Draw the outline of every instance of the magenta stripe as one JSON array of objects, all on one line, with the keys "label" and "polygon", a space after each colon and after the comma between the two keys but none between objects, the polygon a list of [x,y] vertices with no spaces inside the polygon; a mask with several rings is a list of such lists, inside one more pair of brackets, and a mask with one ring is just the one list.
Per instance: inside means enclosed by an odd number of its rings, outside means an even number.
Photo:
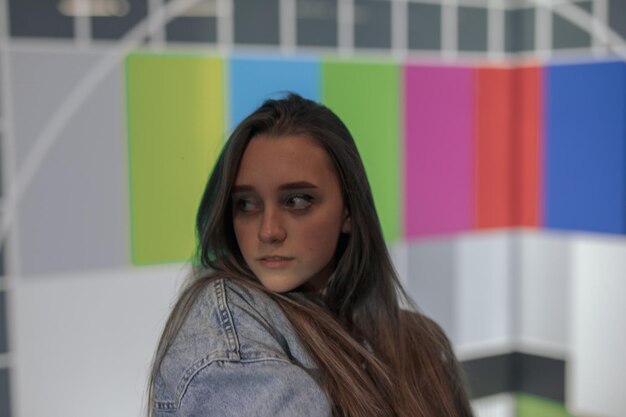
[{"label": "magenta stripe", "polygon": [[475,70],[466,68],[450,67],[429,67],[406,65],[405,70],[405,197],[405,230],[407,238],[456,232],[471,229],[473,221],[473,192],[474,86]]}]

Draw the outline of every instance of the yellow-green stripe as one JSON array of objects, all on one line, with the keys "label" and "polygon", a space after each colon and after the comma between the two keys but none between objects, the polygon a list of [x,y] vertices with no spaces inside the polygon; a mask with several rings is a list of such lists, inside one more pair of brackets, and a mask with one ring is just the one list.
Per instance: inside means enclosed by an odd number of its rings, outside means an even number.
[{"label": "yellow-green stripe", "polygon": [[132,262],[137,265],[184,261],[192,255],[195,243],[194,230],[195,217],[202,191],[222,144],[224,132],[223,99],[223,61],[218,57],[133,54],[127,58],[127,88],[130,194],[130,215]]}]

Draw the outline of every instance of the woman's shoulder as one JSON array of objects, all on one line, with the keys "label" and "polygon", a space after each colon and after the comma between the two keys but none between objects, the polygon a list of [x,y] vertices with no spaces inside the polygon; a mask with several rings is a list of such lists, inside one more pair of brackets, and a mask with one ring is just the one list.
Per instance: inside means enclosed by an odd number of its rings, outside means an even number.
[{"label": "woman's shoulder", "polygon": [[206,280],[197,287],[195,295],[189,301],[190,306],[159,367],[159,371],[154,381],[155,406],[160,410],[176,409],[192,381],[203,375],[210,375],[215,384],[219,380],[218,375],[230,374],[232,379],[255,369],[271,369],[279,372],[294,364],[304,368],[314,368],[313,364],[278,304],[268,294],[250,285],[228,278],[214,278]]},{"label": "woman's shoulder", "polygon": [[268,356],[275,357],[277,352],[280,357],[309,369],[318,367],[311,358],[294,328],[282,309],[278,304],[269,294],[253,285],[238,280],[224,278],[217,281],[216,288],[220,285],[224,287],[222,305],[227,307],[238,337],[238,346],[241,358],[245,360],[254,360]]},{"label": "woman's shoulder", "polygon": [[[273,309],[272,303],[256,290],[223,278],[214,278],[193,284],[178,300],[178,306],[188,304],[186,313],[177,312],[175,307],[173,316],[181,322],[159,366],[159,374],[155,381],[155,396],[158,401],[168,403],[175,398],[180,399],[191,379],[204,368],[231,362],[245,363],[251,360],[269,360],[288,361],[287,355],[268,327],[262,332],[262,325],[266,320],[262,312]],[[177,313],[184,316],[176,317]]]},{"label": "woman's shoulder", "polygon": [[280,338],[282,330],[284,314],[278,305],[266,294],[250,285],[226,278],[214,278],[203,284],[195,296],[169,351],[187,350],[208,359],[212,358],[222,360],[248,360],[261,357],[283,358],[286,356]]},{"label": "woman's shoulder", "polygon": [[190,301],[190,306],[160,366],[162,375],[170,383],[181,384],[201,368],[226,362],[251,363],[258,361],[281,361],[298,364],[306,368],[315,368],[316,366],[280,307],[269,295],[253,286],[229,278],[214,278],[203,283]]}]

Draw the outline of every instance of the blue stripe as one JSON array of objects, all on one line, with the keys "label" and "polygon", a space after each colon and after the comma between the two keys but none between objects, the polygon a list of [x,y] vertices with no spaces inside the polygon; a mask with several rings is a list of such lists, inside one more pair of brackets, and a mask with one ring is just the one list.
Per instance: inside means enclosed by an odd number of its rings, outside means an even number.
[{"label": "blue stripe", "polygon": [[555,65],[546,68],[545,183],[545,226],[549,228],[579,230],[606,233],[626,233],[626,64],[619,62],[568,65]]},{"label": "blue stripe", "polygon": [[319,61],[313,58],[294,58],[284,59],[278,58],[272,59],[249,56],[233,56],[229,64],[230,92],[230,126],[231,130],[248,115],[269,98],[278,98],[288,91],[292,91],[312,100],[319,101],[321,88],[321,71]]}]

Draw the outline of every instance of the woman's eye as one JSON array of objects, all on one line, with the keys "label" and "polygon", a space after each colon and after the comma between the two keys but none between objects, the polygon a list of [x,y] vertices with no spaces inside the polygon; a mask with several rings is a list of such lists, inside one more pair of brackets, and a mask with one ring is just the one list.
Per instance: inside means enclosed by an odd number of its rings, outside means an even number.
[{"label": "woman's eye", "polygon": [[240,212],[251,212],[255,210],[257,206],[255,202],[252,199],[248,198],[236,198],[234,202],[235,209]]},{"label": "woman's eye", "polygon": [[287,207],[298,210],[302,210],[308,208],[312,203],[313,197],[309,195],[305,194],[299,194],[297,195],[293,195],[287,198],[286,203]]}]

